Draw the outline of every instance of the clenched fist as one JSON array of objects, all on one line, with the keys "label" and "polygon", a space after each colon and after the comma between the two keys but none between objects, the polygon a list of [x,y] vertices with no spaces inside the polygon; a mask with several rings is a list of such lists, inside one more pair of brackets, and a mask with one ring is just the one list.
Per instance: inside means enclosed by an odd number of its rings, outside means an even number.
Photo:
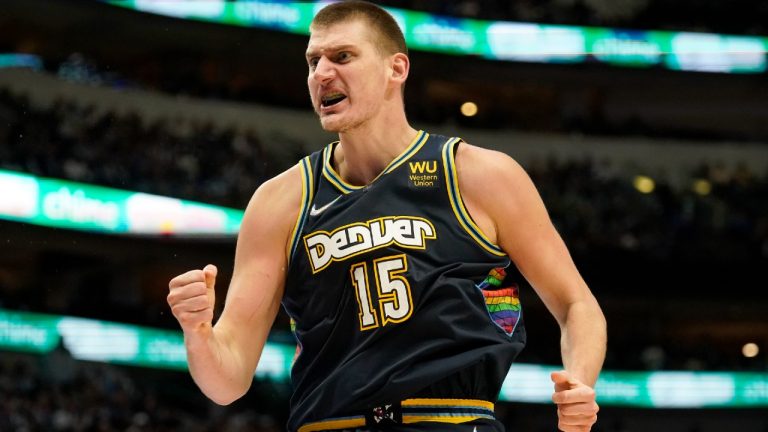
[{"label": "clenched fist", "polygon": [[193,332],[202,328],[211,326],[212,322],[215,303],[215,293],[214,288],[217,269],[214,265],[209,264],[202,270],[191,270],[172,279],[169,283],[169,292],[167,299],[173,313],[185,333]]},{"label": "clenched fist", "polygon": [[554,384],[555,390],[552,399],[558,406],[558,429],[564,432],[588,432],[596,421],[599,408],[595,401],[596,397],[594,389],[574,378],[567,371],[559,371],[551,373],[551,378]]}]

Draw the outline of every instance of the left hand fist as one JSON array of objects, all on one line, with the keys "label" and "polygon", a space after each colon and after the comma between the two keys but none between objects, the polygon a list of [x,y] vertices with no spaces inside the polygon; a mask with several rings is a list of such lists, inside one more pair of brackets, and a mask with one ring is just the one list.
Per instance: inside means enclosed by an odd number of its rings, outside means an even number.
[{"label": "left hand fist", "polygon": [[599,408],[595,400],[596,394],[593,388],[572,377],[568,372],[564,371],[551,372],[551,379],[554,383],[555,391],[552,397],[553,402],[558,405],[558,428],[564,432],[589,432],[592,426],[596,421]]}]

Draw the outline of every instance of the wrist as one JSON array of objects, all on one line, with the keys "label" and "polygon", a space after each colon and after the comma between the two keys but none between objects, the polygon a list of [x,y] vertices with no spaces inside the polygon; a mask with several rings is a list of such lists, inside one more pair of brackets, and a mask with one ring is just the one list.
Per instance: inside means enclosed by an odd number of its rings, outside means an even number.
[{"label": "wrist", "polygon": [[188,348],[201,345],[207,345],[213,335],[213,330],[210,323],[204,323],[192,329],[183,329],[184,343]]}]

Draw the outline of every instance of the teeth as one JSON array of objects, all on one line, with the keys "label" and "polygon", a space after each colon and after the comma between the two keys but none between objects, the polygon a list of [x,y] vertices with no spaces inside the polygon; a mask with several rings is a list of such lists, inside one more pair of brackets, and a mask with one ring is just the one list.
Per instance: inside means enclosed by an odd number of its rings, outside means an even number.
[{"label": "teeth", "polygon": [[327,107],[335,104],[345,99],[346,95],[339,93],[330,93],[321,97],[321,104]]},{"label": "teeth", "polygon": [[326,102],[330,100],[335,99],[342,97],[344,97],[344,95],[340,93],[331,93],[323,96],[322,99],[323,102]]}]

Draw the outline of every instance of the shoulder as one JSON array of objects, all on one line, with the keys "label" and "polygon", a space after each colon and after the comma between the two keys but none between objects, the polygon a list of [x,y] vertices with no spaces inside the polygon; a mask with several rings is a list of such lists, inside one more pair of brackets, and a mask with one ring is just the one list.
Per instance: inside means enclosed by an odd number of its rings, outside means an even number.
[{"label": "shoulder", "polygon": [[477,192],[487,192],[489,184],[513,189],[517,186],[526,184],[531,181],[521,165],[506,153],[477,146],[462,141],[458,146],[455,157],[457,173],[463,194],[477,190]]},{"label": "shoulder", "polygon": [[500,231],[504,225],[508,229],[511,221],[519,222],[530,217],[541,217],[546,211],[538,191],[528,174],[518,162],[505,153],[463,143],[458,148],[456,156],[456,168],[459,185],[463,200],[470,203],[480,215],[485,214],[492,220],[495,227]]},{"label": "shoulder", "polygon": [[298,215],[302,200],[304,184],[301,163],[299,163],[261,184],[256,190],[252,196],[245,211],[243,223],[243,229],[262,228],[268,228],[275,231],[286,232],[292,228],[292,223]]},{"label": "shoulder", "polygon": [[528,217],[527,213],[531,200],[536,200],[538,195],[528,175],[516,161],[505,153],[476,146],[463,142],[456,148],[455,161],[455,170],[462,201],[477,225],[485,233],[486,237],[510,253],[501,242],[513,223]]},{"label": "shoulder", "polygon": [[504,153],[469,145],[461,145],[457,152],[456,168],[463,200],[473,204],[479,214],[487,216],[492,223],[498,236],[498,243],[516,262],[529,260],[531,256],[526,256],[527,251],[533,250],[527,245],[545,240],[551,244],[561,242],[552,225],[544,203],[534,183],[519,163]]},{"label": "shoulder", "polygon": [[293,195],[301,196],[302,189],[303,170],[301,161],[290,168],[270,179],[262,183],[256,190],[252,199],[267,198],[276,203],[280,203],[287,197],[289,202]]},{"label": "shoulder", "polygon": [[500,169],[509,168],[513,166],[519,167],[519,164],[511,157],[505,153],[475,145],[462,141],[457,145],[456,156],[457,164],[463,164],[465,169],[477,168],[482,170],[482,164],[487,169]]}]

